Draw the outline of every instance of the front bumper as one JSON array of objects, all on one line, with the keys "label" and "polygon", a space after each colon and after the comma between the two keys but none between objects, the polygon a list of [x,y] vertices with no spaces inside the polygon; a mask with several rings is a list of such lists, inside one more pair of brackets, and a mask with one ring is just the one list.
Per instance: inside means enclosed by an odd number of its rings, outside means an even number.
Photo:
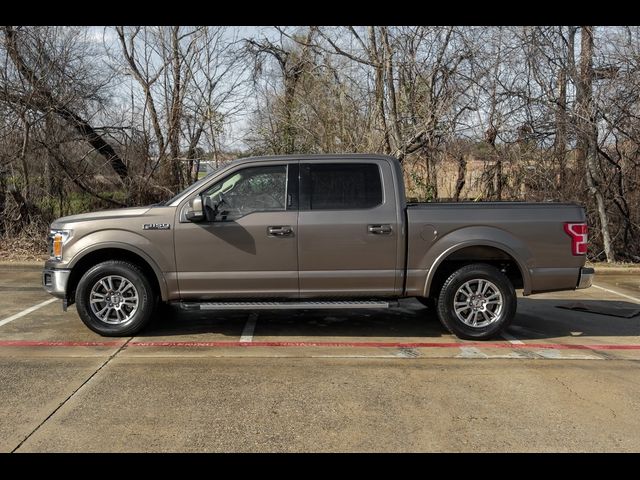
[{"label": "front bumper", "polygon": [[580,268],[580,273],[576,289],[582,289],[591,287],[593,282],[593,278],[595,274],[594,268],[585,267]]},{"label": "front bumper", "polygon": [[44,290],[56,297],[63,299],[66,297],[66,288],[71,271],[66,269],[49,269],[45,268],[43,271],[42,282]]}]

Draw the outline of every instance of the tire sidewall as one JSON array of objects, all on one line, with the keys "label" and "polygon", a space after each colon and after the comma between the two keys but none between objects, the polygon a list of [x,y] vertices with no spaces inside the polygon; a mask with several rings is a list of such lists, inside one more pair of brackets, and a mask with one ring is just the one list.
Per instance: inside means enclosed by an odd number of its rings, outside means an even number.
[{"label": "tire sidewall", "polygon": [[[79,316],[88,328],[104,336],[123,336],[130,335],[140,330],[149,320],[154,309],[154,297],[152,288],[149,282],[139,269],[132,265],[123,262],[111,261],[99,264],[88,270],[81,279],[76,290],[76,303]],[[89,300],[91,290],[97,281],[109,275],[116,275],[124,277],[132,283],[137,290],[139,298],[138,310],[130,320],[122,324],[108,324],[100,320],[91,310]]]},{"label": "tire sidewall", "polygon": [[[496,268],[490,265],[477,264],[461,268],[450,276],[445,283],[438,298],[438,316],[446,328],[457,336],[464,339],[480,340],[492,338],[509,325],[515,313],[517,305],[517,300],[514,287],[506,276]],[[454,309],[454,300],[456,292],[464,283],[476,279],[482,279],[490,281],[497,286],[503,298],[503,307],[498,320],[484,327],[471,327],[462,322],[457,316]]]}]

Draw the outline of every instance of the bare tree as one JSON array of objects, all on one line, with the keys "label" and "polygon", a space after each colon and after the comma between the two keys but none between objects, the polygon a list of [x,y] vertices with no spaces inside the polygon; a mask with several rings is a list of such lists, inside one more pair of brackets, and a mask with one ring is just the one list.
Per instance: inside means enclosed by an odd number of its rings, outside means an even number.
[{"label": "bare tree", "polygon": [[[574,201],[584,204],[593,232],[589,258],[640,260],[640,27],[514,26],[339,26],[266,27],[259,30],[201,26],[32,27],[5,26],[0,31],[0,235],[6,240],[21,235],[22,244],[43,249],[43,232],[54,217],[86,210],[159,201],[198,178],[203,162],[219,163],[249,153],[376,152],[391,154],[402,162],[409,197],[420,201],[509,199]],[[241,142],[229,143],[230,133]]]},{"label": "bare tree", "polygon": [[584,165],[587,184],[590,192],[595,198],[605,254],[607,262],[615,262],[615,255],[613,250],[609,228],[609,220],[602,187],[603,181],[601,177],[597,163],[598,149],[598,133],[596,123],[596,111],[593,101],[593,85],[594,71],[593,66],[594,44],[594,26],[582,26],[581,33],[580,74],[576,97],[577,132],[578,136],[577,161],[579,166]]},{"label": "bare tree", "polygon": [[315,33],[315,27],[308,27],[306,33],[299,39],[302,47],[298,49],[295,44],[287,43],[288,38],[285,32],[281,30],[279,41],[275,43],[267,38],[263,38],[259,40],[251,39],[246,39],[246,50],[253,59],[255,67],[254,74],[259,74],[265,55],[275,59],[278,66],[283,88],[282,102],[280,108],[281,113],[278,123],[281,130],[282,142],[274,153],[296,153],[296,125],[294,121],[294,112],[297,92],[300,81],[304,73],[309,67],[311,50],[310,45]]},{"label": "bare tree", "polygon": [[[232,50],[235,40],[230,36],[231,32],[223,27],[120,27],[115,27],[126,69],[141,89],[144,101],[142,106],[133,105],[132,110],[140,110],[140,126],[149,149],[148,156],[152,159],[150,171],[145,173],[149,179],[159,170],[161,184],[173,193],[193,180],[195,155],[201,142],[214,147],[221,132],[223,108],[234,110],[235,94],[240,84],[241,72],[236,69],[238,56]],[[188,168],[184,168],[184,159],[188,162]],[[117,54],[113,60],[117,65]]]},{"label": "bare tree", "polygon": [[[30,46],[28,32],[23,36],[24,50],[36,49],[29,54],[41,60],[38,64],[32,66],[22,53],[18,29],[6,25],[3,30],[6,51],[20,77],[28,85],[28,90],[18,93],[6,90],[6,100],[29,108],[36,111],[53,113],[61,118],[77,131],[97,152],[109,161],[113,169],[121,179],[125,180],[128,176],[128,168],[109,143],[96,131],[92,125],[70,107],[67,101],[60,99],[56,94],[57,89],[53,88],[47,81],[52,75],[42,75],[47,69],[62,70],[65,66],[57,65],[43,52],[38,52],[38,39],[33,39]],[[29,124],[25,121],[25,146],[28,141]],[[30,31],[37,35],[38,31]]]}]

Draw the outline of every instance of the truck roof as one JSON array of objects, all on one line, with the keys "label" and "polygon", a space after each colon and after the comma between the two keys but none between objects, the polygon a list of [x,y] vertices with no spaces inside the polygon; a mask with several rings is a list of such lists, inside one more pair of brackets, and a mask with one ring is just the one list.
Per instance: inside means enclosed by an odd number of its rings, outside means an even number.
[{"label": "truck roof", "polygon": [[275,155],[265,155],[239,158],[233,161],[262,160],[289,160],[293,159],[302,160],[341,160],[350,161],[360,159],[376,159],[396,161],[398,160],[392,156],[373,153],[332,153],[328,154],[297,154]]}]

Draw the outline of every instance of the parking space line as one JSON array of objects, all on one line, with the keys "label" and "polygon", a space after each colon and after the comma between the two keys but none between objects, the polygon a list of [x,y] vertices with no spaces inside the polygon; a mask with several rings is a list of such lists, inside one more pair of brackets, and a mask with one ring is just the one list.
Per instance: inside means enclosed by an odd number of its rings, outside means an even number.
[{"label": "parking space line", "polygon": [[464,347],[460,347],[461,353],[458,355],[456,355],[456,358],[488,358],[488,356],[476,348],[472,347],[462,346]]},{"label": "parking space line", "polygon": [[557,360],[604,360],[605,358],[601,356],[592,355],[588,354],[570,354],[567,356],[562,355],[561,351],[546,349],[548,350],[539,349],[534,351],[535,354],[546,359]]},{"label": "parking space line", "polygon": [[253,341],[253,336],[258,316],[257,312],[252,312],[249,316],[243,330],[241,335],[240,342],[247,343]]},{"label": "parking space line", "polygon": [[20,312],[1,320],[0,321],[0,327],[6,324],[31,313],[43,307],[56,301],[56,298],[52,298],[28,308]]},{"label": "parking space line", "polygon": [[525,343],[513,336],[507,332],[502,332],[501,335],[503,338],[509,342],[514,345],[522,345]]},{"label": "parking space line", "polygon": [[634,297],[617,291],[593,284],[592,286],[601,290],[618,295],[631,300],[635,301],[636,303],[640,303],[640,298]]}]

